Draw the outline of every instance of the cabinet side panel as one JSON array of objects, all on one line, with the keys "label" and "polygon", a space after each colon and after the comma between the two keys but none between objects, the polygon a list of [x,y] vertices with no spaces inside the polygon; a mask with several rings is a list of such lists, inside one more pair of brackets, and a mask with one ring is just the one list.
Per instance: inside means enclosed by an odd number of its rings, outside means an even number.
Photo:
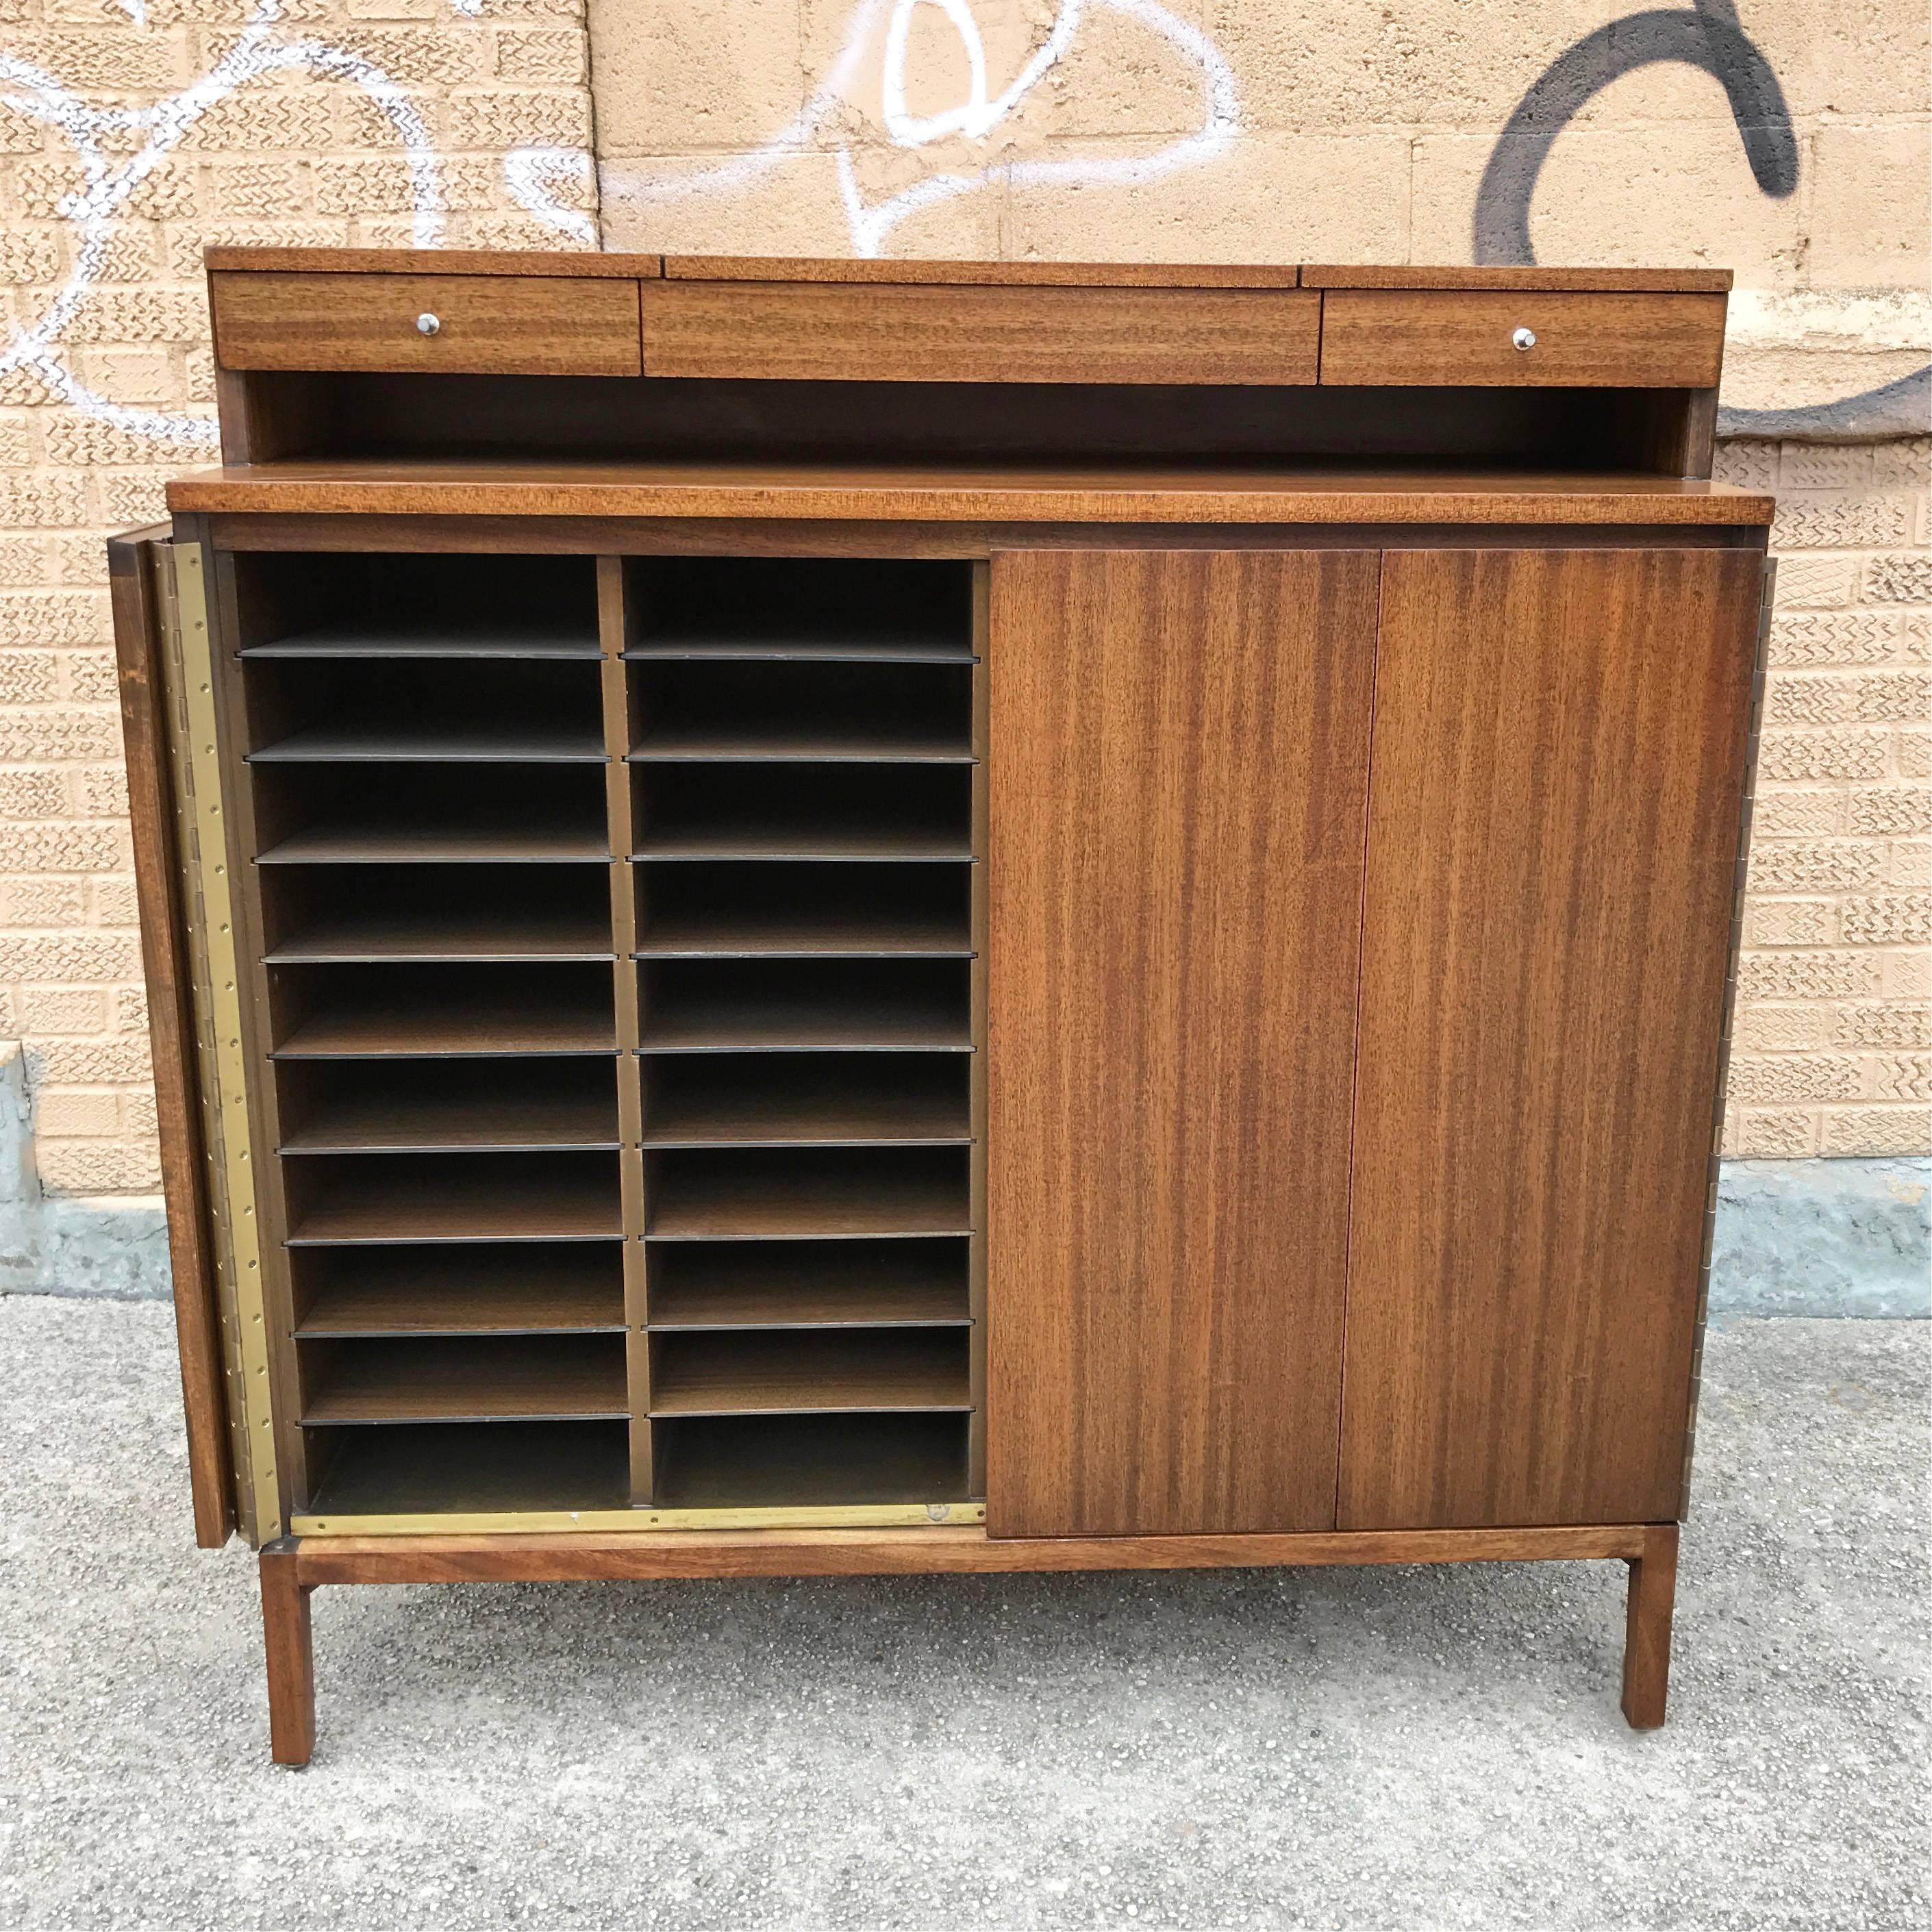
[{"label": "cabinet side panel", "polygon": [[999,554],[993,562],[989,644],[988,1532],[997,1536],[1313,1529],[1334,1522],[1354,1030],[1377,576],[1374,553],[1068,552]]},{"label": "cabinet side panel", "polygon": [[196,1543],[214,1549],[226,1544],[236,1520],[214,1247],[206,1181],[190,962],[170,778],[165,685],[163,602],[156,586],[154,550],[168,533],[161,528],[110,539],[107,546],[158,1120]]},{"label": "cabinet side panel", "polygon": [[1369,831],[1340,1516],[1345,1528],[1664,1520],[1676,1515],[1688,1392],[1761,559],[1754,551],[1401,552],[1385,558]]}]

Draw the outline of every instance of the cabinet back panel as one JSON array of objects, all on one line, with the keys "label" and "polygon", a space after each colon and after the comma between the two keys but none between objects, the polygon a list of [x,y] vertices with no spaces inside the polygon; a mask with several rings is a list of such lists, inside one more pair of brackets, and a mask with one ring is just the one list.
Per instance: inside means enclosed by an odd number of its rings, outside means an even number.
[{"label": "cabinet back panel", "polygon": [[1762,559],[1754,552],[1637,550],[1402,552],[1384,558],[1370,818],[1340,1520],[1349,1529],[1669,1520],[1676,1516],[1681,1478]]},{"label": "cabinet back panel", "polygon": [[1378,561],[1372,553],[1036,553],[995,556],[990,630],[988,1529],[994,1536],[1149,1534],[1325,1528],[1334,1522],[1354,1013]]}]

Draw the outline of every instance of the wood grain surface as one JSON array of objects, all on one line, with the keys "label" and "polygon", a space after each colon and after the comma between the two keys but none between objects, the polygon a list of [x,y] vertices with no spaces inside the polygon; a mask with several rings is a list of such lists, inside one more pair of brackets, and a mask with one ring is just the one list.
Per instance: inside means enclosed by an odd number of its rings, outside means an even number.
[{"label": "wood grain surface", "polygon": [[773,519],[806,521],[1220,524],[1769,524],[1772,498],[1721,483],[1654,475],[1372,470],[1225,469],[1165,464],[1079,468],[1017,464],[982,470],[954,466],[686,463],[433,462],[346,458],[326,463],[290,462],[194,472],[170,482],[167,502],[175,512],[483,517]]},{"label": "wood grain surface", "polygon": [[944,1574],[1588,1559],[1636,1557],[1646,1547],[1646,1528],[1642,1525],[1501,1531],[998,1539],[975,1528],[923,1528],[897,1531],[682,1531],[599,1534],[340,1535],[303,1538],[294,1546],[298,1574],[308,1585],[481,1580],[592,1580],[676,1577]]},{"label": "wood grain surface", "polygon": [[1616,267],[1558,267],[1535,264],[1524,266],[1440,266],[1409,265],[1303,266],[1299,284],[1305,288],[1437,290],[1591,291],[1725,292],[1732,286],[1732,272],[1728,269]]},{"label": "wood grain surface", "polygon": [[[1703,388],[1718,382],[1726,302],[1715,294],[1339,291],[1323,296],[1321,380],[1324,385],[1443,385]],[[1528,327],[1536,338],[1534,347],[1520,351],[1512,340],[1518,327]]]},{"label": "wood grain surface", "polygon": [[1349,1529],[1666,1520],[1676,1514],[1682,1465],[1761,560],[1745,552],[1666,551],[1393,553],[1384,559],[1365,910],[1340,1523]]},{"label": "wood grain surface", "polygon": [[214,1256],[204,1175],[206,1155],[200,1124],[200,1090],[188,933],[175,827],[152,545],[167,536],[164,528],[110,539],[107,549],[152,1057],[196,1540],[202,1548],[222,1547],[234,1526],[235,1505]]},{"label": "wood grain surface", "polygon": [[537,276],[560,278],[656,278],[663,273],[663,258],[657,255],[595,251],[332,248],[328,247],[217,245],[203,250],[206,271],[306,272],[362,276],[380,273],[404,273],[448,276]]},{"label": "wood grain surface", "polygon": [[1321,298],[1289,290],[936,286],[916,283],[714,282],[673,279],[640,284],[644,373],[655,377],[1034,382],[1311,384],[1316,380]]},{"label": "wood grain surface", "polygon": [[[625,280],[567,281],[552,277],[218,272],[210,275],[210,297],[218,357],[226,369],[395,371],[422,374],[507,374],[634,376],[640,372],[636,282]],[[434,335],[419,333],[417,318],[433,313],[441,326]]]},{"label": "wood grain surface", "polygon": [[974,285],[997,287],[1028,286],[1166,288],[1294,288],[1300,274],[1296,266],[1254,264],[1192,265],[1135,262],[1094,263],[699,256],[671,256],[664,258],[663,273],[668,279],[718,281]]},{"label": "wood grain surface", "polygon": [[988,1528],[998,1537],[1311,1529],[1333,1524],[1356,975],[1378,564],[1372,554],[1064,553],[996,556],[988,658],[991,702]]}]

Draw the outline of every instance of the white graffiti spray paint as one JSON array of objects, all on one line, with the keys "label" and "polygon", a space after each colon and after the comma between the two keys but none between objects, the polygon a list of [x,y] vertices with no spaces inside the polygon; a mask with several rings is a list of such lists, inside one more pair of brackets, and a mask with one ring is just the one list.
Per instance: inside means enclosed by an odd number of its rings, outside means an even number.
[{"label": "white graffiti spray paint", "polygon": [[[861,0],[839,55],[798,116],[755,148],[728,161],[672,178],[628,183],[634,191],[668,198],[726,193],[810,146],[852,90],[868,57],[879,47],[881,116],[888,141],[915,151],[946,139],[985,141],[1064,57],[1083,25],[1100,13],[1124,16],[1162,38],[1201,74],[1202,120],[1197,130],[1144,155],[1016,161],[934,174],[881,202],[866,201],[850,146],[836,151],[840,194],[855,251],[876,256],[895,228],[920,210],[1006,180],[1020,184],[1138,183],[1207,160],[1228,146],[1239,118],[1233,74],[1212,40],[1155,0],[1063,0],[1048,31],[1004,89],[991,94],[984,38],[969,0]],[[217,431],[208,419],[122,404],[83,384],[60,356],[60,338],[100,283],[113,228],[141,184],[214,105],[238,88],[278,72],[296,68],[349,81],[364,90],[395,131],[410,175],[415,244],[437,246],[445,231],[441,175],[428,128],[406,91],[365,57],[314,38],[278,38],[286,0],[258,0],[240,34],[220,62],[180,93],[145,107],[92,107],[51,73],[0,51],[0,107],[60,130],[80,161],[84,184],[61,204],[78,240],[67,278],[32,325],[13,331],[0,350],[0,374],[28,368],[63,403],[130,434],[186,448],[212,448]],[[558,200],[558,190],[591,178],[592,160],[580,149],[532,145],[509,152],[501,160],[507,192],[528,213],[580,245],[596,245],[592,219]],[[922,4],[938,8],[958,35],[969,70],[966,98],[937,114],[915,115],[907,105],[906,65],[915,11]],[[146,0],[120,0],[136,26],[146,26]],[[479,17],[484,0],[451,0],[458,15]],[[131,130],[142,137],[132,154],[110,153]]]},{"label": "white graffiti spray paint", "polygon": [[[285,0],[258,0],[237,40],[217,64],[179,94],[145,107],[92,107],[44,70],[0,50],[0,107],[58,129],[70,144],[82,171],[83,184],[63,202],[59,212],[74,226],[78,243],[67,278],[32,326],[14,331],[0,350],[0,374],[28,368],[56,397],[80,411],[135,436],[190,448],[212,448],[218,438],[214,424],[206,418],[133,407],[99,394],[76,377],[58,354],[60,338],[96,290],[106,259],[113,226],[143,182],[214,106],[241,86],[293,68],[353,82],[366,93],[396,133],[408,171],[412,208],[412,238],[417,247],[438,246],[444,233],[442,180],[428,128],[406,90],[365,57],[314,39],[277,39]],[[589,218],[556,203],[549,184],[589,176],[590,158],[580,151],[532,146],[503,157],[506,186],[521,206],[574,240],[594,244],[596,234]],[[132,131],[142,136],[141,146],[123,158],[110,158],[110,137]],[[137,26],[145,26],[145,0],[123,0]],[[458,10],[474,15],[482,0],[454,0]]]},{"label": "white graffiti spray paint", "polygon": [[[674,175],[650,176],[634,169],[609,171],[628,196],[669,200],[734,191],[788,158],[806,153],[851,92],[885,22],[880,69],[880,116],[887,140],[898,147],[915,150],[949,137],[984,140],[1066,54],[1082,26],[1100,14],[1120,15],[1159,35],[1198,70],[1202,84],[1201,125],[1193,132],[1145,154],[992,163],[967,171],[937,173],[880,202],[865,201],[850,146],[840,146],[835,155],[843,208],[855,252],[876,257],[893,229],[918,211],[1006,180],[1019,185],[1136,184],[1210,160],[1228,147],[1239,128],[1239,107],[1233,72],[1212,40],[1155,0],[1063,0],[1046,35],[1004,91],[990,98],[984,40],[968,0],[865,0],[852,16],[839,56],[797,116],[753,149],[729,160]],[[905,67],[914,12],[921,4],[936,7],[958,34],[969,70],[965,100],[934,115],[914,116],[906,105]]]}]

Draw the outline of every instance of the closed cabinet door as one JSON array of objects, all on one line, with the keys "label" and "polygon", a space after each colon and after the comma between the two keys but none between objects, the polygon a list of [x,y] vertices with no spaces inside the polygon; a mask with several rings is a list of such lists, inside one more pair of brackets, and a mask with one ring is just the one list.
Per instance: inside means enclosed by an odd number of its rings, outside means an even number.
[{"label": "closed cabinet door", "polygon": [[992,563],[989,633],[988,1530],[995,1537],[1297,1530],[1330,1527],[1335,1519],[1355,1017],[1378,561],[1373,552],[1072,552],[1003,553]]},{"label": "closed cabinet door", "polygon": [[1658,1521],[1676,1517],[1681,1493],[1762,560],[1754,550],[1679,550],[1390,551],[1384,561],[1368,835],[1339,1523],[1346,1528]]}]

